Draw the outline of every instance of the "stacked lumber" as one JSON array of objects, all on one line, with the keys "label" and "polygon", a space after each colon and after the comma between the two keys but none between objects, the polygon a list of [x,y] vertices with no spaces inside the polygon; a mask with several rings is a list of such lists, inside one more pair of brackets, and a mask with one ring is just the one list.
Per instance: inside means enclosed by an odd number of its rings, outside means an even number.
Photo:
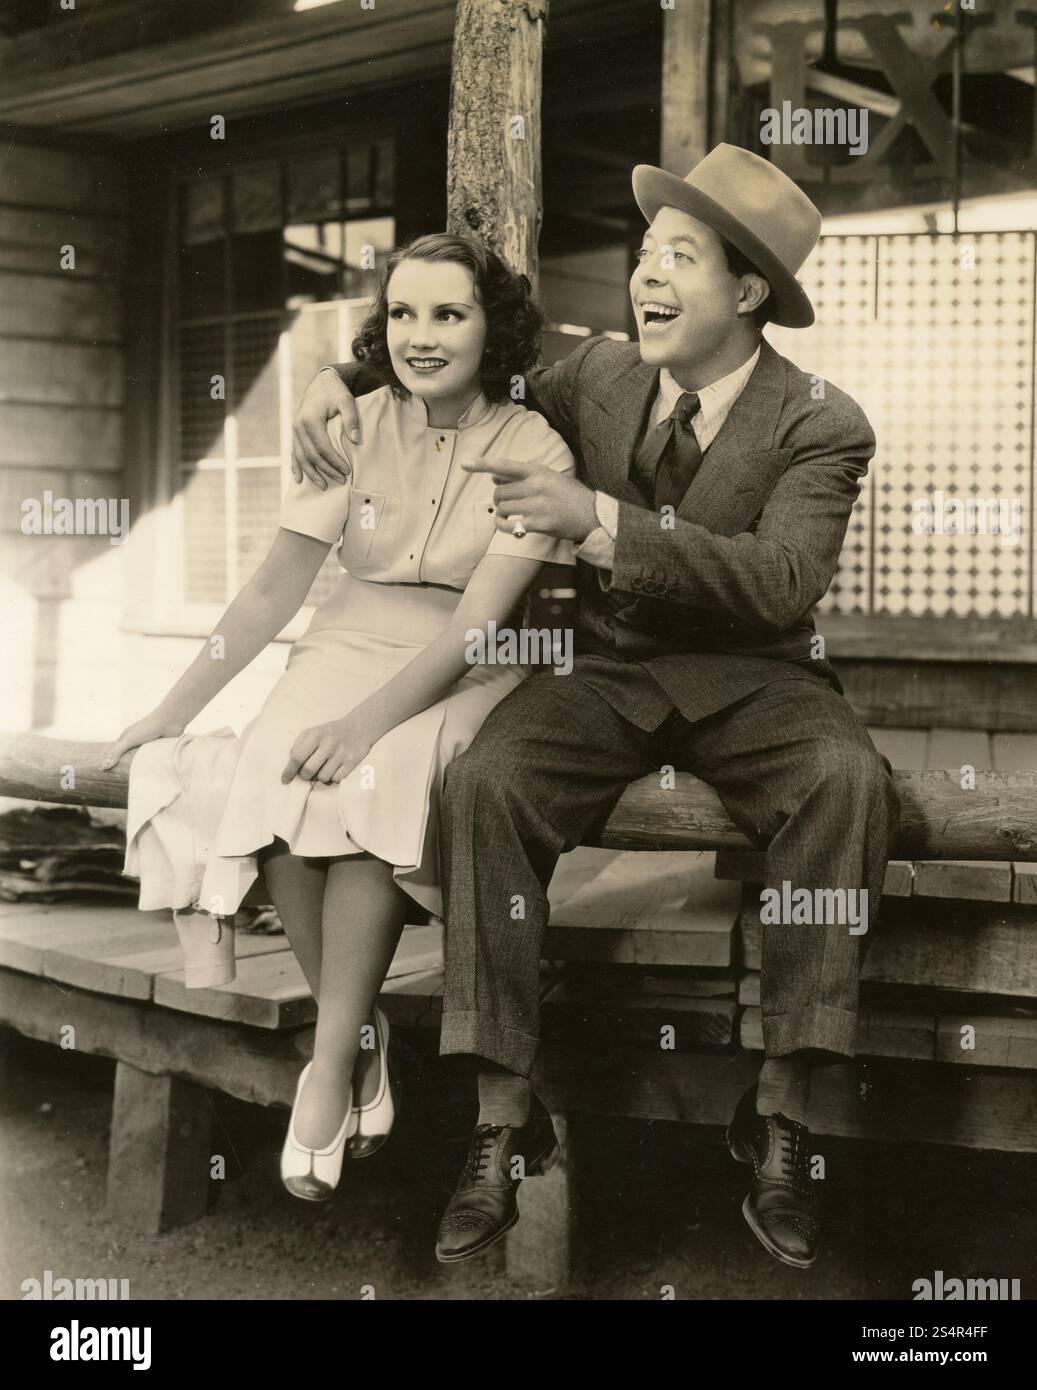
[{"label": "stacked lumber", "polygon": [[[970,1067],[1037,1068],[1037,862],[1032,859],[893,860],[888,865],[877,929],[869,943],[863,970],[858,1051],[861,1056],[936,1061]],[[1037,736],[956,729],[872,729],[875,745],[898,767],[925,773],[943,770],[950,775],[971,768],[979,776],[1006,772],[1023,773],[1037,768]],[[744,974],[739,983],[739,1037],[744,1048],[763,1048],[760,1000],[761,931],[757,907],[766,858],[762,852],[726,849],[716,855],[717,876],[743,885],[743,902],[738,935]]]},{"label": "stacked lumber", "polygon": [[8,902],[23,900],[51,903],[80,896],[134,900],[138,894],[137,884],[121,874],[125,852],[125,832],[80,807],[54,806],[17,806],[0,813],[0,900]]},{"label": "stacked lumber", "polygon": [[542,1009],[543,1040],[616,1060],[630,1068],[629,1048],[674,1052],[726,1048],[737,1040],[736,958],[739,892],[714,877],[714,855],[700,851],[644,853],[580,848],[562,857],[550,886],[551,919],[543,954],[563,966],[563,978],[545,997]]}]

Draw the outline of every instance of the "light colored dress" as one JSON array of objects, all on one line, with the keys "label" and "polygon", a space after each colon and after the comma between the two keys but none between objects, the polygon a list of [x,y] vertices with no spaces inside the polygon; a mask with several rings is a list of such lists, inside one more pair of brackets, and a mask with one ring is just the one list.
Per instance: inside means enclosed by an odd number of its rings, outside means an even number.
[{"label": "light colored dress", "polygon": [[295,777],[287,786],[279,780],[293,744],[302,729],[342,717],[392,678],[446,628],[482,555],[501,554],[572,564],[572,544],[531,532],[520,539],[496,529],[492,475],[462,471],[460,462],[479,458],[533,461],[570,474],[576,468],[568,447],[540,415],[514,403],[490,403],[480,395],[454,430],[429,427],[424,401],[414,396],[401,401],[386,387],[358,399],[362,442],[345,444],[352,480],[321,490],[307,480],[289,485],[278,518],[282,527],[338,544],[342,574],[289,653],[285,669],[256,716],[237,737],[231,729],[153,741],[141,747],[131,763],[125,873],[139,877],[141,909],[194,907],[225,916],[234,912],[258,874],[257,851],[278,836],[299,856],[333,856],[368,851],[394,867],[394,877],[416,902],[441,915],[438,806],[446,767],[471,741],[493,706],[529,673],[516,665],[473,665],[442,699],[389,731],[341,782],[327,784]]}]

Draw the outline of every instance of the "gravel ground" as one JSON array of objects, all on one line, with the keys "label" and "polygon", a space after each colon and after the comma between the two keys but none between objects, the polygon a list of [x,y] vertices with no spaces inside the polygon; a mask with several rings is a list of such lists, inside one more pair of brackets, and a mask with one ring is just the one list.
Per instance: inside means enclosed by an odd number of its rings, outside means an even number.
[{"label": "gravel ground", "polygon": [[[157,1237],[130,1237],[113,1228],[103,1215],[106,1154],[114,1063],[19,1039],[3,1031],[0,1097],[3,1248],[0,1252],[0,1298],[21,1298],[21,1281],[50,1269],[54,1276],[129,1279],[131,1297],[149,1299],[357,1299],[368,1285],[379,1299],[654,1299],[669,1284],[679,1299],[910,1299],[912,1280],[933,1274],[1020,1278],[1024,1300],[1037,1293],[1037,1158],[968,1152],[924,1146],[823,1141],[827,1164],[825,1246],[814,1269],[796,1272],[771,1260],[746,1229],[739,1210],[745,1179],[724,1150],[719,1131],[631,1122],[593,1122],[585,1138],[591,1158],[583,1190],[583,1244],[577,1280],[565,1290],[516,1287],[505,1278],[502,1246],[456,1269],[439,1266],[432,1255],[435,1227],[463,1151],[447,1131],[416,1133],[404,1121],[378,1157],[348,1166],[348,1180],[328,1205],[300,1204],[280,1189],[276,1163],[287,1115],[210,1095],[229,1165],[206,1219]],[[463,1137],[465,1116],[447,1122]]]}]

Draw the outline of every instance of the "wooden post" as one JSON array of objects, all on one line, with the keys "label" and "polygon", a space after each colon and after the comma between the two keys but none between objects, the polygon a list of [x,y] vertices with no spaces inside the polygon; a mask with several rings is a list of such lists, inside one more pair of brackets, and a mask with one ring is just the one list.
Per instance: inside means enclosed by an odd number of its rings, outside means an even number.
[{"label": "wooden post", "polygon": [[202,1087],[177,1078],[145,1072],[122,1060],[117,1065],[109,1148],[108,1193],[108,1215],[116,1224],[140,1234],[156,1234],[197,1219],[206,1213],[210,1182],[210,1109]]},{"label": "wooden post", "polygon": [[733,0],[713,0],[711,43],[711,110],[708,134],[708,147],[729,140],[731,124],[731,111],[736,85],[733,34]]},{"label": "wooden post", "polygon": [[539,1293],[563,1289],[569,1282],[572,1274],[574,1237],[577,1223],[575,1184],[578,1170],[575,1115],[554,1110],[552,1120],[559,1143],[559,1155],[548,1173],[529,1178],[521,1184],[519,1192],[520,1219],[506,1238],[506,1269],[510,1280],[535,1285]]},{"label": "wooden post", "polygon": [[711,41],[714,23],[712,0],[675,0],[674,7],[663,11],[663,37],[660,164],[666,170],[683,178],[708,151],[710,140],[711,85],[710,80]]},{"label": "wooden post", "polygon": [[456,234],[475,235],[536,285],[538,237],[542,218],[541,141],[542,36],[549,0],[458,0],[453,45],[447,174],[448,230]]}]

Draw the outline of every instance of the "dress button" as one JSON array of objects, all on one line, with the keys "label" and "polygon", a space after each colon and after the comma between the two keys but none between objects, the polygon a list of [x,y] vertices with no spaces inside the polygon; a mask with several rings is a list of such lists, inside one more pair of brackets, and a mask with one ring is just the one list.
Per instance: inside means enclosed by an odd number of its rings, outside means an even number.
[{"label": "dress button", "polygon": [[632,581],[632,587],[638,590],[642,588],[642,580],[638,577],[634,577]]},{"label": "dress button", "polygon": [[368,497],[363,500],[365,500],[365,504],[369,504],[371,499],[369,498],[371,497]]},{"label": "dress button", "polygon": [[489,513],[493,513],[494,509],[492,506],[487,508],[488,512]]}]

